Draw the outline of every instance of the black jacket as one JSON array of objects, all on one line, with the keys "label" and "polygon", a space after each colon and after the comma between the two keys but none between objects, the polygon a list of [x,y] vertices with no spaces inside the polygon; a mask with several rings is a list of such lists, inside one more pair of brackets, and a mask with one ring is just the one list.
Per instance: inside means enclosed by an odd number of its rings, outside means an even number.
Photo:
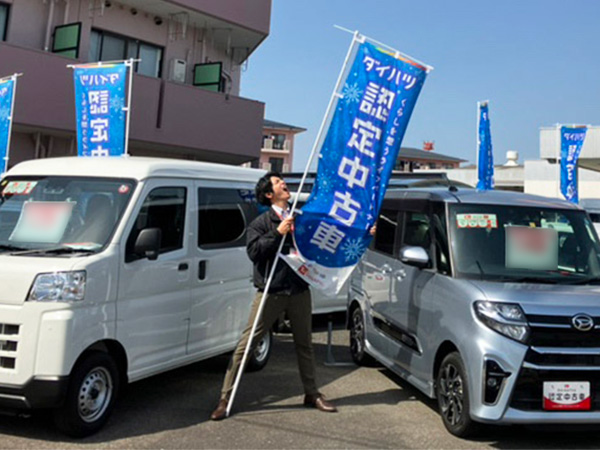
[{"label": "black jacket", "polygon": [[[253,278],[255,287],[260,291],[264,290],[274,260],[282,238],[281,234],[276,229],[282,221],[271,207],[269,210],[256,218],[249,226],[247,232],[247,254],[254,264]],[[298,294],[308,289],[308,285],[291,269],[287,263],[280,258],[277,266],[268,292],[289,295]],[[292,235],[288,233],[282,249],[282,254],[288,254],[293,246]]]}]

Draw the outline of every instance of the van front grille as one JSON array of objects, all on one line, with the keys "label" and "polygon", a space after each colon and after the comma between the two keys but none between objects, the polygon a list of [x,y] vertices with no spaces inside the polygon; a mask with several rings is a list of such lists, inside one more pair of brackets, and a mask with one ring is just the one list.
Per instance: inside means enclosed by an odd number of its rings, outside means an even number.
[{"label": "van front grille", "polygon": [[11,324],[0,324],[0,335],[18,335],[19,333],[20,326],[19,325]]},{"label": "van front grille", "polygon": [[[530,329],[529,345],[537,347],[600,347],[600,329],[593,329],[589,331],[580,331],[571,326],[572,316],[567,316],[526,315],[529,323]],[[594,322],[600,325],[600,317],[594,317]]]},{"label": "van front grille", "polygon": [[[0,351],[4,353],[0,358],[0,368],[14,370],[16,366],[17,354],[19,339],[20,325],[16,324],[4,324],[0,323]],[[14,356],[9,354],[14,352]]]}]

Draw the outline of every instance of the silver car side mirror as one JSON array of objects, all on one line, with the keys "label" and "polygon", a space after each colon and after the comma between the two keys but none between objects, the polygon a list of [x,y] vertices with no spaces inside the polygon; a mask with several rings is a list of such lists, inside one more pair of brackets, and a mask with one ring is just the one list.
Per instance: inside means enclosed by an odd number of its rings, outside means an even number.
[{"label": "silver car side mirror", "polygon": [[400,259],[403,263],[421,268],[428,266],[430,261],[429,256],[424,248],[415,246],[406,246],[401,249],[400,254]]}]

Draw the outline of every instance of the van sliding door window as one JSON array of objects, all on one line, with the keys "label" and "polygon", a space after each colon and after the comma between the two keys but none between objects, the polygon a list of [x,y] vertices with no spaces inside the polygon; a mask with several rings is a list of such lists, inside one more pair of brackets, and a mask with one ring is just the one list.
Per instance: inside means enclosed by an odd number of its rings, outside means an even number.
[{"label": "van sliding door window", "polygon": [[198,246],[203,249],[210,249],[240,247],[245,246],[246,240],[246,226],[259,214],[253,190],[221,188],[199,188],[198,193]]},{"label": "van sliding door window", "polygon": [[183,241],[185,228],[186,195],[187,189],[182,187],[161,187],[153,190],[149,193],[144,202],[136,220],[127,242],[126,249],[126,263],[141,258],[137,255],[134,255],[133,250],[137,238],[139,234],[143,229],[152,228],[159,228],[161,231],[161,239],[160,254],[165,253],[183,248]]}]

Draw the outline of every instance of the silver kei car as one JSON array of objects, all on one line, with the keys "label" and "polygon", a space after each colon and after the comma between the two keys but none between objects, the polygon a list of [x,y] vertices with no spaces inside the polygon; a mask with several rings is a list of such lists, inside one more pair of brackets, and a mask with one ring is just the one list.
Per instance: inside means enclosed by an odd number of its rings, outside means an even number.
[{"label": "silver kei car", "polygon": [[560,200],[500,191],[479,192],[475,190],[451,188],[441,189],[388,191],[378,219],[376,237],[351,278],[348,302],[351,354],[358,364],[375,359],[437,401],[445,427],[456,436],[468,436],[479,422],[502,424],[600,423],[600,242],[588,215],[576,206]]}]

